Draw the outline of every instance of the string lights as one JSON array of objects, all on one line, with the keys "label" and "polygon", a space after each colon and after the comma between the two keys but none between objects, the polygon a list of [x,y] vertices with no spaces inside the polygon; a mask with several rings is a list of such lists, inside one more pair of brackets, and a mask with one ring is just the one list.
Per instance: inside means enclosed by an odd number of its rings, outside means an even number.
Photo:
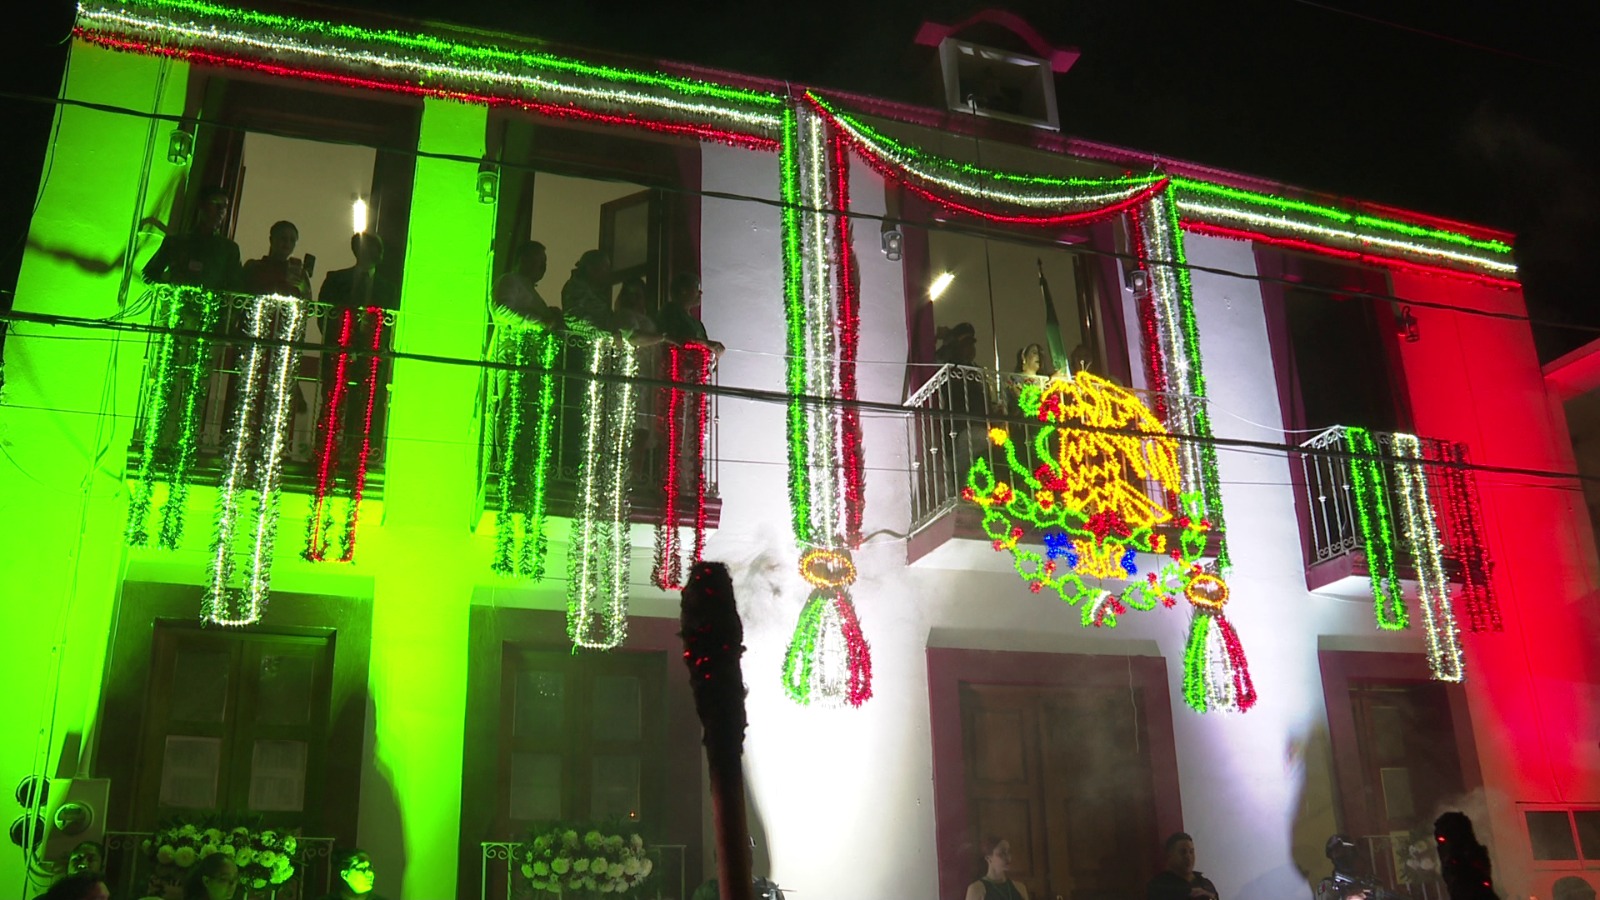
[{"label": "string lights", "polygon": [[1409,614],[1395,563],[1395,539],[1387,489],[1378,460],[1379,447],[1372,433],[1362,427],[1346,427],[1345,432],[1346,445],[1352,455],[1350,462],[1351,491],[1367,562],[1375,607],[1375,617],[1379,628],[1387,630],[1399,630],[1409,627]]},{"label": "string lights", "polygon": [[[992,428],[989,438],[1006,460],[1006,471],[995,473],[985,455],[973,461],[962,497],[983,510],[982,526],[997,551],[1010,552],[1015,570],[1034,593],[1051,588],[1065,603],[1078,607],[1084,627],[1114,627],[1125,612],[1175,606],[1182,595],[1193,608],[1186,666],[1186,698],[1197,711],[1249,709],[1255,698],[1242,648],[1221,610],[1228,596],[1224,579],[1201,564],[1211,526],[1198,493],[1180,493],[1179,443],[1134,393],[1084,371],[1022,386],[1018,407],[1043,425],[1032,441],[1041,461],[1032,469],[1022,462],[1007,428]],[[1168,509],[1159,498],[1179,494],[1181,509]],[[1157,557],[1158,564],[1140,571],[1139,554]],[[1031,529],[1044,552],[1023,544]],[[1176,533],[1175,547],[1166,532]]]},{"label": "string lights", "polygon": [[1419,438],[1409,434],[1394,434],[1392,440],[1396,460],[1392,465],[1406,533],[1418,579],[1419,605],[1423,614],[1430,667],[1434,678],[1449,682],[1459,682],[1463,679],[1462,655],[1457,626],[1450,604],[1448,580],[1444,568],[1441,540],[1436,525],[1428,484],[1422,467],[1423,455]]},{"label": "string lights", "polygon": [[503,442],[500,448],[500,507],[496,516],[496,551],[491,566],[498,574],[537,580],[544,576],[548,546],[547,523],[547,488],[555,415],[556,388],[554,370],[557,355],[563,346],[561,338],[538,323],[508,314],[496,316],[497,360],[510,366],[505,375],[505,400],[498,412]]},{"label": "string lights", "polygon": [[178,549],[183,535],[186,508],[201,423],[200,414],[210,370],[212,342],[209,338],[177,334],[185,328],[204,334],[213,333],[224,299],[199,288],[163,285],[153,288],[165,328],[152,339],[150,372],[145,395],[139,476],[130,501],[126,539],[131,546],[146,546],[150,539],[149,524],[157,481],[165,481],[168,491],[160,512],[157,545],[164,549]]},{"label": "string lights", "polygon": [[[690,394],[677,387],[662,388],[663,431],[666,439],[666,478],[663,488],[663,517],[656,530],[656,551],[651,580],[663,590],[680,590],[683,586],[683,572],[702,560],[707,519],[704,456],[708,431],[709,395],[703,390]],[[674,385],[687,382],[702,387],[709,384],[713,355],[708,346],[693,343],[667,345],[668,380]],[[692,550],[686,567],[680,544],[680,484],[684,475],[685,455],[693,474],[694,525]],[[692,403],[694,415],[688,418],[683,410]],[[690,436],[686,438],[682,429],[689,426]]]},{"label": "string lights", "polygon": [[[202,603],[203,619],[219,625],[248,625],[259,621],[268,596],[281,486],[281,470],[299,353],[295,346],[304,325],[303,300],[279,295],[263,295],[252,301],[246,318],[244,359],[232,417],[233,422],[217,499],[217,518],[210,571]],[[240,517],[254,511],[254,523],[241,528]],[[244,558],[243,585],[239,584],[238,557]]]},{"label": "string lights", "polygon": [[[583,415],[584,429],[577,498],[568,550],[567,631],[574,646],[592,649],[611,649],[621,645],[627,634],[628,578],[631,559],[628,476],[630,469],[636,392],[632,380],[638,372],[638,355],[630,341],[600,331],[585,330],[577,340],[584,342],[586,379]],[[614,383],[604,376],[621,376]]]},{"label": "string lights", "polygon": [[[374,411],[383,392],[380,351],[383,342],[385,310],[371,305],[363,309],[340,309],[340,326],[336,343],[334,381],[326,399],[317,464],[317,478],[307,522],[307,540],[302,556],[309,561],[327,561],[330,548],[338,546],[337,562],[353,561],[360,510],[367,480],[372,441],[371,428]],[[367,339],[366,370],[357,385],[362,389],[362,413],[357,437],[346,433],[348,386],[354,337],[358,322]],[[333,493],[344,493],[344,526],[337,538],[333,533]],[[341,458],[352,441],[357,441],[353,475],[341,477]]]},{"label": "string lights", "polygon": [[1491,563],[1482,539],[1482,521],[1474,479],[1467,467],[1467,451],[1463,445],[1451,442],[1433,442],[1423,448],[1431,462],[1443,463],[1440,469],[1446,508],[1451,558],[1460,566],[1461,584],[1458,600],[1466,615],[1469,630],[1476,633],[1503,631],[1500,609],[1490,588]]}]

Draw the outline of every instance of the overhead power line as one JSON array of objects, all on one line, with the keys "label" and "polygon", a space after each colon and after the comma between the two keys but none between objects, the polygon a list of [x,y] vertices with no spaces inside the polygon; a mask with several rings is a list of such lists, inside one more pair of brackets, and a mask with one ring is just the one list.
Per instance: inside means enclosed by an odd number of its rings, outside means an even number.
[{"label": "overhead power line", "polygon": [[[720,385],[699,385],[656,378],[519,366],[495,361],[388,349],[354,354],[385,359],[497,371],[548,374],[569,379],[652,388],[669,388],[726,399],[786,405],[796,401],[809,406],[848,409],[901,417],[932,415],[945,420],[1018,427],[1037,427],[1039,421],[1021,416],[951,410],[925,410],[894,403],[788,393],[783,391]],[[222,337],[210,332],[134,322],[16,311],[0,311],[0,321],[25,322],[54,326],[214,340],[237,344],[326,351],[324,344],[263,337]],[[1171,433],[1173,440],[1228,449],[1267,451],[1337,459],[1360,459],[1391,463],[1416,464],[1417,459],[1382,453],[1364,454],[1336,447],[1310,448],[1278,441]],[[1456,469],[1489,474],[1549,480],[1600,482],[1600,475],[1446,460],[1427,460],[1426,465],[1440,469]],[[1075,423],[1074,430],[1120,436],[1149,437],[1148,432]]]},{"label": "overhead power line", "polygon": [[[1524,322],[1531,326],[1600,336],[1600,326],[1536,318],[1524,313],[1497,311],[1432,300],[1416,299],[1379,291],[1355,290],[1195,263],[1148,257],[1142,259],[1131,253],[1076,244],[1069,246],[1025,233],[1002,231],[948,219],[919,221],[856,210],[821,209],[820,213],[874,223],[886,223],[991,240],[1001,240],[1019,245],[1171,268],[1294,289],[1301,293],[1381,303],[1398,303],[1413,307],[1512,322]],[[278,130],[252,128],[193,116],[168,114],[67,98],[57,98],[0,90],[0,98],[83,108],[99,112],[227,130],[303,139],[305,135]],[[681,185],[654,184],[647,187],[682,196],[752,203],[782,210],[788,205],[782,199],[731,192],[686,188]],[[413,158],[480,166],[485,158],[423,150],[417,147],[381,146],[350,141],[317,139],[324,144],[368,147]],[[499,168],[536,173],[548,170],[531,163],[497,160]],[[608,178],[601,174],[587,173],[583,177],[595,181],[637,185],[621,177]]]}]

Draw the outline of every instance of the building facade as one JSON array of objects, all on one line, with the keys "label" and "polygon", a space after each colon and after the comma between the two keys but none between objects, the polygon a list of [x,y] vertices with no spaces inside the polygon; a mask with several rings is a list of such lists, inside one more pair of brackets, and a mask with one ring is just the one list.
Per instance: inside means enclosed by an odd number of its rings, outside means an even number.
[{"label": "building facade", "polygon": [[[1506,235],[1064,138],[1045,125],[1062,52],[984,49],[939,31],[950,108],[930,109],[674,66],[565,56],[520,39],[385,22],[328,22],[178,0],[82,4],[5,350],[1,576],[16,698],[3,720],[5,774],[49,778],[53,797],[16,810],[47,817],[75,790],[98,815],[86,832],[51,822],[36,849],[3,857],[11,885],[101,833],[119,871],[145,876],[141,835],[173,822],[238,821],[305,837],[304,879],[325,878],[332,846],[366,848],[390,897],[472,897],[520,886],[513,844],[552,820],[636,830],[656,850],[645,896],[682,897],[712,871],[710,804],[678,634],[676,586],[699,557],[731,567],[745,628],[746,767],[757,868],[800,897],[955,897],[978,875],[985,835],[1006,837],[1033,896],[1116,898],[1141,891],[1171,831],[1194,834],[1202,867],[1229,900],[1301,897],[1327,869],[1322,844],[1336,830],[1359,837],[1375,874],[1430,899],[1441,887],[1406,861],[1438,811],[1466,809],[1491,851],[1503,894],[1547,898],[1556,879],[1600,870],[1600,705],[1593,535],[1559,403],[1539,369]],[[508,281],[531,239],[548,260],[539,294],[568,315],[560,329],[506,313]],[[254,259],[283,221],[293,221],[298,248],[236,271],[224,237]],[[629,292],[672,336],[612,311]]]}]

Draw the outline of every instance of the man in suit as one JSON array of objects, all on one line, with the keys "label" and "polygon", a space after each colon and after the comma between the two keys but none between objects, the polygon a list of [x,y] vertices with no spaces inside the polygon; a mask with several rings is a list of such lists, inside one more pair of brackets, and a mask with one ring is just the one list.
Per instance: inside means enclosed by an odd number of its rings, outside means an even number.
[{"label": "man in suit", "polygon": [[352,267],[328,272],[317,299],[331,306],[363,308],[373,306],[391,310],[398,308],[398,290],[375,270],[384,258],[384,243],[378,235],[364,232],[351,236],[351,248],[357,263]]}]

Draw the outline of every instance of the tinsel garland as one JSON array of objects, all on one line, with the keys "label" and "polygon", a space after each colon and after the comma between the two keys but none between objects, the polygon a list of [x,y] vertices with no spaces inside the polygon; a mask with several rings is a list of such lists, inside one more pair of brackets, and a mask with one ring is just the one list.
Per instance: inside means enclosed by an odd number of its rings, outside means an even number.
[{"label": "tinsel garland", "polygon": [[1409,615],[1395,561],[1393,517],[1379,459],[1379,445],[1370,431],[1357,427],[1346,427],[1345,432],[1346,447],[1352,455],[1349,461],[1352,499],[1366,556],[1377,625],[1384,630],[1399,630],[1409,627]]},{"label": "tinsel garland", "polygon": [[1474,477],[1467,467],[1467,452],[1463,445],[1451,442],[1431,444],[1425,449],[1434,455],[1429,460],[1440,464],[1450,535],[1450,555],[1460,566],[1461,587],[1458,600],[1466,614],[1469,630],[1476,633],[1503,631],[1503,625],[1499,608],[1490,587],[1491,562],[1483,540],[1483,525]]},{"label": "tinsel garland", "polygon": [[151,339],[152,358],[144,401],[144,417],[139,475],[130,503],[126,539],[131,546],[145,546],[150,542],[149,523],[157,481],[167,483],[167,496],[161,508],[156,543],[163,549],[178,549],[183,537],[188,493],[196,456],[214,340],[205,336],[214,333],[225,298],[198,288],[162,285],[153,288],[165,329]]},{"label": "tinsel garland", "polygon": [[[893,139],[827,103],[812,92],[805,95],[815,109],[848,140],[862,157],[882,174],[945,208],[994,220],[1021,224],[1056,225],[1102,219],[1145,200],[1165,185],[1165,179],[1157,175],[1110,178],[1063,177],[1002,172],[931,154]],[[967,198],[986,205],[973,207]]]},{"label": "tinsel garland", "polygon": [[1514,286],[1517,268],[1508,245],[1500,241],[1480,239],[1457,233],[1224,186],[1175,176],[1171,182],[1185,227],[1225,236],[1293,245],[1302,244],[1311,249],[1384,265],[1403,263],[1431,272],[1476,278],[1504,286]]},{"label": "tinsel garland", "polygon": [[829,135],[832,170],[831,206],[838,212],[834,218],[834,241],[838,304],[836,319],[838,351],[838,395],[845,405],[839,413],[838,433],[844,510],[843,537],[848,546],[857,547],[861,544],[864,509],[864,448],[859,409],[853,405],[858,398],[857,373],[856,369],[860,329],[859,291],[859,272],[853,249],[850,210],[848,142],[835,128]]},{"label": "tinsel garland", "polygon": [[[338,538],[339,562],[351,562],[354,556],[360,509],[367,481],[372,438],[371,429],[373,413],[382,395],[380,351],[383,343],[385,310],[375,306],[362,309],[340,309],[339,335],[336,341],[334,383],[327,399],[321,428],[317,480],[307,521],[307,540],[302,556],[309,561],[326,561],[329,548],[334,545],[332,500],[335,493],[341,494],[345,504],[344,526]],[[366,369],[360,381],[363,413],[357,438],[345,433],[346,408],[353,338],[358,320],[364,321],[367,337]],[[341,456],[351,441],[359,439],[353,476],[341,477]]]},{"label": "tinsel garland", "polygon": [[555,421],[556,380],[554,369],[564,340],[540,324],[509,315],[496,316],[498,362],[511,366],[505,375],[507,388],[500,413],[504,443],[500,450],[500,507],[496,515],[496,548],[491,568],[499,574],[537,580],[544,576],[548,549],[547,486]]},{"label": "tinsel garland", "polygon": [[688,79],[581,62],[547,54],[452,41],[434,37],[234,9],[194,0],[141,0],[129,3],[80,3],[76,33],[84,39],[111,46],[185,58],[200,54],[232,58],[239,65],[252,68],[264,65],[296,70],[304,77],[364,80],[371,87],[448,97],[471,95],[484,103],[540,106],[557,115],[564,111],[607,116],[622,124],[680,126],[722,133],[739,144],[770,146],[778,131],[780,100],[775,95]]},{"label": "tinsel garland", "polygon": [[[281,486],[280,476],[299,354],[296,348],[304,323],[303,300],[274,294],[257,297],[248,310],[244,340],[246,347],[222,481],[218,488],[216,529],[212,550],[212,562],[201,609],[204,620],[223,625],[245,625],[259,622],[268,596]],[[240,548],[239,516],[253,510],[255,520]],[[239,554],[248,559],[242,587],[237,584]]]},{"label": "tinsel garland", "polygon": [[1186,640],[1183,687],[1186,704],[1198,712],[1222,711],[1245,712],[1255,705],[1257,696],[1237,632],[1222,611],[1229,595],[1226,586],[1213,576],[1199,575],[1185,589],[1192,608],[1189,634]]},{"label": "tinsel garland", "polygon": [[1438,532],[1430,490],[1424,470],[1421,443],[1415,435],[1395,434],[1392,438],[1395,460],[1392,465],[1404,525],[1418,581],[1418,603],[1423,615],[1430,667],[1433,677],[1441,681],[1458,682],[1463,679],[1462,653],[1456,621],[1450,605],[1449,582],[1445,572],[1442,542]]},{"label": "tinsel garland", "polygon": [[[680,486],[685,464],[692,466],[694,511],[693,542],[688,563],[691,567],[703,558],[707,517],[705,468],[704,463],[708,430],[709,396],[704,389],[690,393],[676,387],[662,388],[662,430],[666,438],[666,475],[663,487],[663,517],[656,529],[656,547],[652,581],[663,590],[680,590],[685,567],[680,540]],[[683,345],[673,344],[667,346],[667,377],[673,385],[686,383],[686,373],[693,373],[687,382],[702,388],[709,384],[713,355],[708,346],[692,343]],[[689,417],[684,416],[685,407],[692,407],[695,413]],[[687,424],[690,434],[686,439],[683,429]]]},{"label": "tinsel garland", "polygon": [[638,355],[631,342],[604,332],[589,331],[584,339],[586,379],[583,418],[584,431],[577,500],[569,539],[567,625],[568,635],[575,646],[596,649],[613,649],[625,641],[627,629],[628,581],[631,558],[629,484],[636,389],[633,382],[638,370]]},{"label": "tinsel garland", "polygon": [[[858,332],[848,225],[829,225],[830,203],[848,199],[841,173],[829,170],[845,161],[827,127],[813,106],[797,103],[787,111],[780,167],[784,202],[786,301],[788,331],[790,404],[788,421],[791,510],[797,544],[810,550],[802,561],[802,572],[815,587],[801,614],[786,655],[783,680],[790,697],[801,704],[858,706],[871,697],[870,649],[862,634],[849,592],[856,572],[848,554],[852,524],[859,531],[861,492],[858,463],[848,461],[859,454],[859,437],[852,437],[839,406],[829,401],[854,392],[854,341]],[[808,563],[822,554],[850,578],[820,583]]]},{"label": "tinsel garland", "polygon": [[1171,187],[1152,197],[1136,219],[1141,232],[1139,245],[1147,255],[1140,261],[1150,276],[1150,289],[1157,311],[1157,331],[1166,368],[1163,383],[1176,393],[1166,396],[1167,407],[1188,438],[1182,444],[1183,490],[1197,491],[1203,499],[1204,515],[1220,533],[1216,566],[1226,573],[1231,567],[1217,459],[1206,398],[1206,389],[1193,294],[1182,233],[1178,225]]}]

